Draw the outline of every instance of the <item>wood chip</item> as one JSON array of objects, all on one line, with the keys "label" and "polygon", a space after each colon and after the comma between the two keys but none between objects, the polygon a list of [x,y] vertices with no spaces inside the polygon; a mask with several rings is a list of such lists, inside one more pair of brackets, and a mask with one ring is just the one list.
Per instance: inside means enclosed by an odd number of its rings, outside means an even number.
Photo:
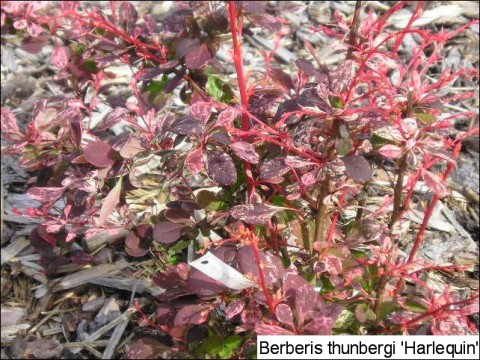
[{"label": "wood chip", "polygon": [[153,296],[157,296],[163,293],[165,290],[161,288],[156,286],[150,281],[131,278],[119,277],[100,277],[91,279],[90,282],[97,285],[110,287],[113,288],[125,290],[132,292],[135,287],[137,292],[142,294],[148,292]]},{"label": "wood chip", "polygon": [[[83,342],[86,345],[96,340],[112,329],[123,323],[125,320],[127,323],[131,315],[135,312],[135,308],[129,308],[118,317],[109,323],[94,332],[87,337]],[[82,350],[80,347],[75,349],[71,349],[72,353],[77,353]],[[100,354],[100,358],[103,356]]]},{"label": "wood chip", "polygon": [[126,229],[118,229],[116,234],[112,235],[109,231],[105,231],[98,234],[89,239],[85,239],[83,242],[84,247],[89,251],[87,252],[92,252],[96,250],[105,245],[109,245],[114,244],[119,241],[125,238],[128,232]]},{"label": "wood chip", "polygon": [[123,269],[129,265],[124,259],[113,264],[104,264],[88,269],[83,270],[76,273],[72,274],[66,276],[53,286],[52,291],[56,292],[80,286],[86,284],[90,282],[94,279],[108,275],[115,275]]},{"label": "wood chip", "polygon": [[2,265],[7,262],[13,258],[23,250],[27,247],[29,246],[30,242],[27,238],[21,237],[19,237],[13,242],[9,245],[2,249],[1,254],[1,265]]}]

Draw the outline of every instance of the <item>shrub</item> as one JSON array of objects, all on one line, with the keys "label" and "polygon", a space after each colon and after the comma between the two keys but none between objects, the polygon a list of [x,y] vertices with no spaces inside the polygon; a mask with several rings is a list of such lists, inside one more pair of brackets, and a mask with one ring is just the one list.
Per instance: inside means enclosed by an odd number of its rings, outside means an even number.
[{"label": "shrub", "polygon": [[[438,71],[447,43],[478,20],[451,31],[443,29],[437,32],[415,26],[423,11],[419,2],[405,28],[394,31],[387,21],[408,5],[402,1],[380,15],[370,10],[360,22],[362,7],[359,1],[351,19],[336,11],[337,24],[311,27],[314,32],[323,32],[344,49],[345,60],[335,66],[324,66],[316,48],[306,40],[304,45],[315,61],[296,59],[296,73],[289,74],[272,60],[273,52],[266,53],[263,71],[244,70],[242,39],[245,23],[277,34],[277,47],[288,30],[280,16],[261,2],[182,2],[158,24],[151,14],[140,19],[133,4],[112,2],[109,9],[90,8],[79,2],[62,2],[60,7],[49,7],[44,3],[2,2],[2,35],[13,34],[20,38],[24,50],[35,54],[48,44],[53,45],[51,63],[58,69],[53,78],[65,93],[36,102],[27,128],[22,131],[11,108],[2,107],[2,137],[11,143],[1,151],[19,157],[20,166],[37,174],[27,195],[43,204],[22,214],[44,220],[30,235],[31,244],[42,254],[48,273],[53,274],[58,263],[79,259],[71,244],[103,232],[126,230],[125,251],[132,258],[152,255],[165,265],[152,278],[163,289],[153,324],[199,356],[229,357],[246,352],[254,334],[360,334],[413,333],[426,324],[433,334],[465,334],[477,331],[467,316],[478,312],[478,295],[460,299],[455,292],[437,293],[422,278],[428,271],[462,271],[460,266],[440,267],[418,256],[428,222],[438,201],[450,194],[445,182],[454,167],[461,148],[461,140],[479,129],[457,136],[452,127],[456,119],[470,117],[473,113],[447,113],[444,106],[472,97],[472,92],[450,92],[449,85],[479,78],[476,68]],[[415,186],[422,179],[433,195],[408,257],[399,246],[405,234],[405,215],[412,203]],[[244,276],[245,286],[218,281],[189,265],[193,258],[209,252]],[[376,209],[366,205],[374,173],[395,167],[392,191]],[[227,79],[227,65],[218,60],[217,52],[228,39],[237,79]],[[420,39],[417,47],[408,52],[404,45],[405,37],[413,35]],[[139,192],[151,206],[140,207],[132,201]],[[215,333],[211,325],[216,322],[225,327],[225,334]],[[116,79],[129,90],[124,94],[117,92]],[[93,261],[93,256],[83,253],[82,261]],[[415,294],[405,283],[416,284]],[[151,187],[148,176],[157,177]]]}]

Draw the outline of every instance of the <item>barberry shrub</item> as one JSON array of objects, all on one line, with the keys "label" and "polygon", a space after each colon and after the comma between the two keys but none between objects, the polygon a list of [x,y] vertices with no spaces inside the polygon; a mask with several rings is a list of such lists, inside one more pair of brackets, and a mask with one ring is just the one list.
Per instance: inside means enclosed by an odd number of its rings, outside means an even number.
[{"label": "barberry shrub", "polygon": [[[426,273],[439,270],[452,272],[466,270],[458,266],[442,267],[418,256],[429,219],[438,200],[450,195],[446,181],[459,156],[462,138],[479,130],[456,136],[454,121],[474,114],[445,112],[445,106],[474,96],[470,91],[450,92],[449,86],[479,78],[475,68],[438,71],[448,43],[478,20],[452,30],[435,31],[416,26],[424,4],[398,3],[380,15],[358,2],[352,17],[335,10],[336,23],[312,26],[311,31],[325,33],[344,56],[338,65],[326,67],[313,44],[303,42],[313,61],[298,57],[293,72],[287,72],[267,51],[264,69],[245,69],[243,33],[255,27],[276,35],[277,47],[289,30],[281,12],[263,2],[178,2],[160,23],[149,13],[141,18],[130,2],[110,2],[106,9],[71,1],[53,7],[44,2],[5,2],[1,10],[2,44],[15,35],[25,51],[34,54],[52,45],[51,63],[57,70],[52,78],[64,93],[37,101],[26,129],[18,125],[14,110],[6,106],[1,109],[2,138],[10,143],[1,153],[18,156],[20,165],[35,175],[27,194],[42,205],[18,214],[43,220],[30,234],[30,242],[42,256],[47,273],[54,276],[57,265],[72,261],[93,262],[95,257],[71,246],[100,234],[123,234],[125,251],[131,259],[153,256],[163,268],[152,276],[155,284],[165,290],[158,298],[158,309],[151,325],[172,336],[177,345],[198,355],[229,357],[247,353],[257,334],[414,334],[420,330],[435,334],[470,334],[478,331],[468,316],[478,312],[478,294],[461,297],[447,288],[442,292],[433,289],[423,280]],[[208,251],[249,279],[252,285],[242,289],[231,288],[189,265],[190,261]],[[407,256],[400,244],[406,234],[405,219],[414,198],[414,188],[421,179],[433,194]],[[367,202],[374,174],[394,169],[391,191],[378,206]],[[412,16],[402,29],[389,27],[389,19],[406,7],[411,9]],[[220,61],[218,49],[230,51],[233,62]],[[407,49],[405,37],[419,38],[415,48]],[[236,77],[229,76],[233,67]]]}]

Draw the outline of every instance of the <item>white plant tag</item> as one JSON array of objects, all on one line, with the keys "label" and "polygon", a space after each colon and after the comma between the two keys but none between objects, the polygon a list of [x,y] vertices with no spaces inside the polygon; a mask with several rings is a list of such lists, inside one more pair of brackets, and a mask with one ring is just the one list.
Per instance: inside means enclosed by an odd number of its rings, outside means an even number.
[{"label": "white plant tag", "polygon": [[256,284],[252,281],[248,279],[238,271],[221,260],[208,251],[205,255],[189,263],[192,266],[206,275],[218,281],[224,285],[232,289],[239,290],[255,286]]}]

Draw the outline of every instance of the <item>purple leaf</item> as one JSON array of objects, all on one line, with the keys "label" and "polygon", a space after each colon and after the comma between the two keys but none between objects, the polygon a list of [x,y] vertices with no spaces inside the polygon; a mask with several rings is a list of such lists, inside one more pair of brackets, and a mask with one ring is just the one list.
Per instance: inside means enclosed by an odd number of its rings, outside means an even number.
[{"label": "purple leaf", "polygon": [[242,312],[244,310],[245,306],[245,300],[238,300],[229,304],[225,309],[226,317],[229,319],[231,319]]},{"label": "purple leaf", "polygon": [[171,302],[165,302],[158,305],[156,312],[156,322],[161,325],[173,326],[175,317],[177,313],[177,312],[175,308]]},{"label": "purple leaf", "polygon": [[320,316],[313,312],[312,320],[307,323],[302,330],[304,334],[309,335],[332,335],[332,329],[335,323],[335,319],[331,317],[324,316]]},{"label": "purple leaf", "polygon": [[199,135],[203,133],[204,129],[204,125],[197,119],[191,115],[184,115],[172,124],[170,131],[176,134],[183,135]]},{"label": "purple leaf", "polygon": [[189,38],[183,38],[176,41],[175,46],[175,54],[179,57],[184,57],[193,49],[200,46],[199,45],[200,43],[198,38],[193,39]]},{"label": "purple leaf", "polygon": [[275,325],[260,324],[255,327],[255,332],[259,335],[295,335],[294,333],[290,331]]},{"label": "purple leaf", "polygon": [[276,179],[280,177],[290,170],[290,168],[285,162],[285,158],[278,157],[264,162],[260,165],[260,180],[271,180]]},{"label": "purple leaf", "polygon": [[108,167],[112,165],[115,161],[115,152],[110,145],[102,141],[96,141],[94,142],[90,142],[84,149],[84,155],[86,160],[91,164],[100,168]]},{"label": "purple leaf", "polygon": [[276,82],[280,85],[284,87],[289,90],[293,88],[293,82],[290,76],[281,69],[279,68],[271,68],[269,72],[270,77]]},{"label": "purple leaf", "polygon": [[256,164],[259,162],[260,158],[259,154],[255,151],[255,149],[253,145],[247,142],[241,141],[233,143],[230,146],[237,156],[244,160],[254,164]]},{"label": "purple leaf", "polygon": [[296,65],[303,71],[308,75],[311,76],[315,75],[316,71],[314,65],[312,64],[308,61],[302,58],[295,60]]},{"label": "purple leaf", "polygon": [[297,321],[298,325],[303,324],[306,314],[315,307],[317,300],[317,294],[313,288],[305,279],[300,276],[292,274],[288,274],[284,280],[283,289],[287,300],[291,307],[296,310]]},{"label": "purple leaf", "polygon": [[236,182],[237,178],[237,174],[236,170],[235,165],[231,157],[226,153],[222,151],[214,150],[206,151],[207,172],[211,178],[217,182],[222,185],[232,185]]},{"label": "purple leaf", "polygon": [[51,36],[47,35],[39,35],[41,36],[34,37],[30,36],[26,37],[22,40],[21,45],[22,49],[32,54],[36,54],[42,50],[43,48],[47,43]]},{"label": "purple leaf", "polygon": [[229,145],[232,141],[228,133],[224,132],[223,129],[219,129],[219,130],[214,132],[213,135],[211,132],[208,139],[211,140],[216,143],[222,145]]},{"label": "purple leaf", "polygon": [[224,262],[228,264],[232,263],[236,256],[237,251],[236,250],[236,246],[230,245],[224,245],[214,248],[210,248],[211,253],[217,257]]},{"label": "purple leaf", "polygon": [[273,215],[278,212],[284,210],[283,208],[262,203],[260,204],[256,204],[240,205],[233,207],[230,211],[231,216],[251,224],[267,224]]},{"label": "purple leaf", "polygon": [[174,322],[175,326],[180,326],[190,324],[201,324],[207,321],[208,318],[213,307],[212,305],[200,305],[194,304],[196,305],[188,305],[183,307],[177,314]]},{"label": "purple leaf", "polygon": [[281,303],[276,306],[275,313],[276,316],[278,321],[284,324],[289,326],[293,329],[295,328],[293,314],[292,309],[286,304]]},{"label": "purple leaf", "polygon": [[81,145],[82,135],[82,125],[81,123],[82,121],[80,117],[76,116],[79,113],[74,113],[76,114],[71,117],[70,118],[70,123],[69,121],[70,127],[70,140],[74,146],[78,149]]},{"label": "purple leaf", "polygon": [[[280,258],[272,254],[260,252],[260,258],[264,271],[265,278],[267,285],[270,285],[278,283],[279,279],[283,278],[284,268]],[[258,278],[260,277],[258,265],[255,260],[255,255],[252,246],[248,245],[240,248],[237,253],[238,270],[244,274],[248,274],[254,278]]]},{"label": "purple leaf", "polygon": [[372,177],[372,171],[371,167],[369,163],[363,156],[357,155],[348,155],[341,158],[345,166],[346,174],[354,180],[361,182],[369,181]]},{"label": "purple leaf", "polygon": [[203,124],[205,125],[207,122],[211,114],[212,109],[210,105],[208,103],[200,102],[196,102],[190,106],[190,110],[191,114],[192,115]]},{"label": "purple leaf", "polygon": [[204,44],[190,50],[185,57],[185,62],[188,67],[193,70],[199,69],[203,67],[208,61],[212,59],[212,57],[206,45]]},{"label": "purple leaf", "polygon": [[161,222],[156,224],[153,230],[153,236],[155,240],[161,244],[166,245],[170,245],[176,242],[180,237],[185,226],[181,224],[179,224],[168,222]]},{"label": "purple leaf", "polygon": [[166,269],[162,272],[155,273],[152,279],[154,283],[166,291],[158,296],[159,300],[164,301],[168,301],[183,296],[187,295],[191,295],[187,288],[187,279],[189,275],[191,269],[189,265],[184,263],[180,263],[177,265],[167,265]]},{"label": "purple leaf", "polygon": [[119,15],[120,23],[121,25],[125,24],[127,28],[129,33],[132,33],[135,25],[138,19],[138,14],[136,10],[134,5],[127,1],[125,1],[120,3],[119,10]]},{"label": "purple leaf", "polygon": [[240,112],[234,108],[226,108],[219,114],[217,120],[216,124],[220,126],[223,126],[227,128],[233,125],[233,124],[235,120],[240,114]]},{"label": "purple leaf", "polygon": [[99,226],[103,224],[107,218],[115,208],[119,202],[122,185],[122,178],[120,178],[116,185],[112,188],[108,194],[104,199],[100,212],[99,219],[98,218]]},{"label": "purple leaf", "polygon": [[197,270],[193,270],[190,275],[187,281],[189,291],[199,296],[208,296],[217,295],[230,289],[224,285],[216,280],[208,276]]},{"label": "purple leaf", "polygon": [[135,233],[131,232],[125,237],[125,250],[130,256],[137,257],[141,257],[147,254],[150,246],[150,240],[141,238]]},{"label": "purple leaf", "polygon": [[53,203],[62,195],[65,190],[65,187],[31,187],[27,192],[28,196],[32,199],[44,203]]},{"label": "purple leaf", "polygon": [[188,226],[192,226],[196,224],[190,219],[190,213],[180,208],[167,208],[163,213],[164,217],[168,220],[173,223],[177,223],[182,224]]},{"label": "purple leaf", "polygon": [[295,100],[287,99],[280,103],[277,109],[275,116],[275,121],[280,121],[284,115],[288,113],[292,113],[284,120],[288,124],[292,124],[297,123],[300,119],[300,118],[297,114],[293,113],[301,110],[301,109],[297,102]]},{"label": "purple leaf", "polygon": [[202,148],[199,148],[193,151],[192,151],[187,155],[186,160],[187,166],[190,172],[195,175],[200,173],[203,169],[204,168],[203,157],[203,153]]}]

